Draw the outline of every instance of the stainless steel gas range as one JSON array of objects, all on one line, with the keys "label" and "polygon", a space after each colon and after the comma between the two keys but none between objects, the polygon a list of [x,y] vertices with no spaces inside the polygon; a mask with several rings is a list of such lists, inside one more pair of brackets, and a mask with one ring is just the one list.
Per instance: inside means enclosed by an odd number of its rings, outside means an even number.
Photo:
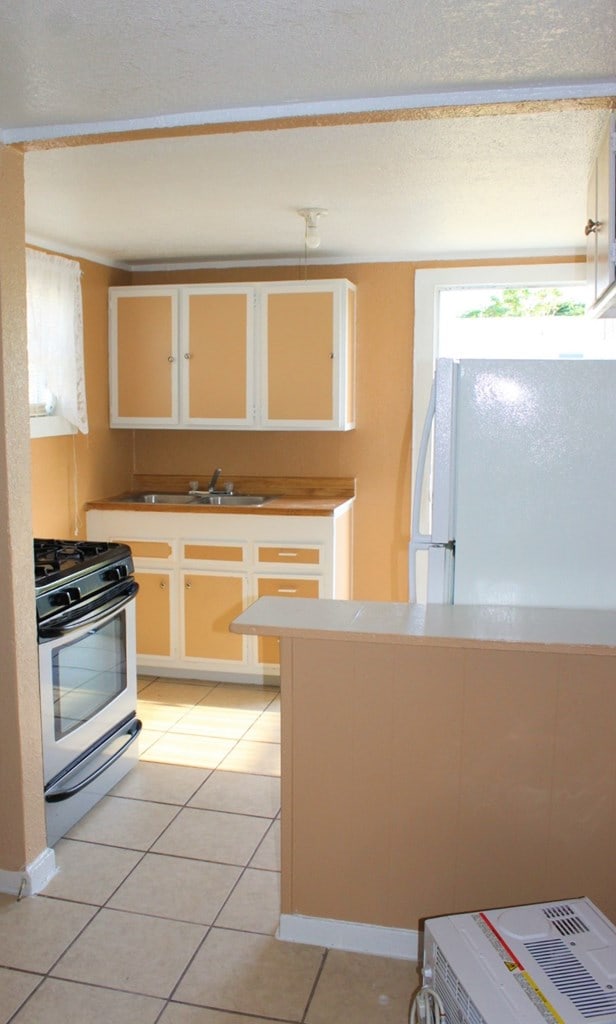
[{"label": "stainless steel gas range", "polygon": [[51,846],[128,772],[138,758],[136,741],[142,725],[136,716],[137,685],[136,680],[135,601],[138,585],[133,577],[133,561],[127,545],[81,541],[34,540],[35,581],[47,842]]}]

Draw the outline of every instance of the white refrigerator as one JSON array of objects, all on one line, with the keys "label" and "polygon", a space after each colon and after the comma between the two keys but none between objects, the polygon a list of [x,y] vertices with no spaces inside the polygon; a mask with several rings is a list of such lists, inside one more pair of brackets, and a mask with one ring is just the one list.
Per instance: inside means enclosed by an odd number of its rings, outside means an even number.
[{"label": "white refrigerator", "polygon": [[417,600],[417,577],[427,576],[418,599],[433,603],[444,603],[616,609],[616,361],[548,360],[439,360],[421,442],[413,493],[409,572],[410,600]]}]

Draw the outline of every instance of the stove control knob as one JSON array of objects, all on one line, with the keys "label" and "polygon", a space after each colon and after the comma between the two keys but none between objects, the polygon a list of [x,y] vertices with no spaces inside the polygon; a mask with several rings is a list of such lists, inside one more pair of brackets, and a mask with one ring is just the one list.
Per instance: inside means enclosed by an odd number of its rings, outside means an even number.
[{"label": "stove control knob", "polygon": [[81,600],[81,593],[78,587],[71,587],[52,595],[49,600],[51,605],[63,608],[67,608]]},{"label": "stove control knob", "polygon": [[128,573],[127,567],[124,564],[119,566],[115,566],[103,572],[102,579],[108,582],[118,582],[127,577]]}]

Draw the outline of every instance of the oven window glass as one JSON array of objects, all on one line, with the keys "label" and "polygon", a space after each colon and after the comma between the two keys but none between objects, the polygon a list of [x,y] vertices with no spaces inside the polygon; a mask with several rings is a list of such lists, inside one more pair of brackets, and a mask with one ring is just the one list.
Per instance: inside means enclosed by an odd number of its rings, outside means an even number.
[{"label": "oven window glass", "polygon": [[78,639],[57,647],[52,655],[55,739],[60,739],[92,718],[127,688],[126,633],[126,617],[124,613],[116,615],[98,628],[94,628]]}]

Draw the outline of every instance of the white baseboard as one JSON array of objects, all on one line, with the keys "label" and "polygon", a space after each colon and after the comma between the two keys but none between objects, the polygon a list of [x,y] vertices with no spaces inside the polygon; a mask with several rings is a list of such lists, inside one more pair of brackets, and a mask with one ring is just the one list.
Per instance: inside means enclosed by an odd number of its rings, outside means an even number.
[{"label": "white baseboard", "polygon": [[39,856],[21,871],[9,871],[0,869],[0,892],[11,894],[21,897],[35,895],[42,892],[57,872],[54,850],[47,846]]},{"label": "white baseboard", "polygon": [[417,931],[297,915],[281,914],[277,936],[281,940],[344,950],[411,960],[417,960],[418,956],[419,933]]}]

